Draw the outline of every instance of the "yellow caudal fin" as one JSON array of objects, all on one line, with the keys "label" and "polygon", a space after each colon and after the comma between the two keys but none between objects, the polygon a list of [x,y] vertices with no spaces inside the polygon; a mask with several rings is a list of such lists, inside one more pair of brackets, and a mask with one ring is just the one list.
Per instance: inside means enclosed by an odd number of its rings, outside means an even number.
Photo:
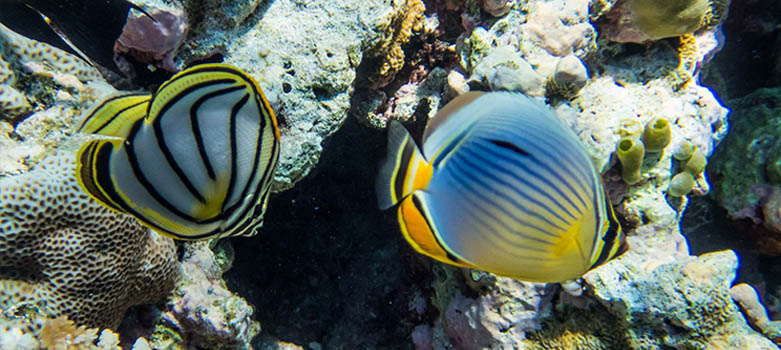
[{"label": "yellow caudal fin", "polygon": [[407,130],[400,122],[393,120],[388,125],[388,136],[387,155],[381,166],[375,185],[379,208],[386,209],[391,207],[416,190],[425,188],[431,177],[432,169]]},{"label": "yellow caudal fin", "polygon": [[91,111],[84,120],[77,131],[83,133],[126,138],[131,126],[138,120],[145,117],[150,99],[149,94],[132,94],[128,95],[120,95],[112,97],[103,102]]}]

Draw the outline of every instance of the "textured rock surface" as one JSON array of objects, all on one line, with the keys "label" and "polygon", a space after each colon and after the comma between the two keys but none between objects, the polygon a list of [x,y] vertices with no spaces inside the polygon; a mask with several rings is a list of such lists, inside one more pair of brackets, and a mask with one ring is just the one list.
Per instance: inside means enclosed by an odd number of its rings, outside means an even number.
[{"label": "textured rock surface", "polygon": [[119,336],[109,329],[89,328],[82,326],[77,326],[71,321],[64,317],[52,318],[33,312],[11,315],[7,313],[0,317],[0,349],[27,350],[52,349],[61,350],[122,350],[119,346]]},{"label": "textured rock surface", "polygon": [[82,191],[75,179],[75,164],[72,153],[62,153],[47,158],[26,174],[0,178],[0,268],[4,286],[0,292],[0,307],[6,309],[27,304],[40,308],[45,314],[56,316],[64,315],[80,326],[117,328],[127,308],[133,305],[159,302],[172,288],[179,275],[173,240],[159,236],[140,225],[132,217],[116,213],[98,204]]},{"label": "textured rock surface", "polygon": [[242,67],[257,78],[280,119],[281,134],[280,159],[273,189],[277,191],[289,188],[307,174],[318,161],[324,139],[341,125],[350,107],[351,86],[356,76],[356,69],[363,58],[364,52],[385,38],[389,27],[401,24],[394,20],[398,12],[407,9],[406,1],[355,0],[338,2],[319,0],[302,2],[290,1],[275,1],[262,11],[262,19],[232,41],[226,52],[225,62]]},{"label": "textured rock surface", "polygon": [[189,349],[193,348],[214,349],[232,349],[241,350],[251,349],[250,342],[260,331],[259,323],[252,319],[253,309],[245,300],[229,291],[221,277],[223,270],[220,263],[208,246],[207,242],[187,243],[182,264],[182,277],[169,297],[164,313],[157,322],[154,332],[149,338],[150,345],[156,349]]},{"label": "textured rock surface", "polygon": [[632,253],[616,262],[611,263],[586,275],[584,279],[593,292],[595,297],[625,324],[632,348],[647,349],[670,347],[677,348],[774,349],[775,345],[768,339],[750,328],[742,314],[730,296],[730,286],[735,277],[739,258],[731,251],[704,254],[699,257],[682,257],[673,262],[657,265],[648,263],[647,256]]}]

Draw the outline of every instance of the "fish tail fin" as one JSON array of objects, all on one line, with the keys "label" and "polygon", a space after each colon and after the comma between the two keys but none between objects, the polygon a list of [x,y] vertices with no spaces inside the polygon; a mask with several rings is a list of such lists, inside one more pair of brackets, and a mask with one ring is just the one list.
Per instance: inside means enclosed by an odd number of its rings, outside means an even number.
[{"label": "fish tail fin", "polygon": [[379,208],[386,209],[391,207],[416,190],[425,188],[431,177],[431,168],[424,156],[410,134],[400,122],[393,120],[388,125],[388,153],[380,168],[376,183],[376,190]]}]

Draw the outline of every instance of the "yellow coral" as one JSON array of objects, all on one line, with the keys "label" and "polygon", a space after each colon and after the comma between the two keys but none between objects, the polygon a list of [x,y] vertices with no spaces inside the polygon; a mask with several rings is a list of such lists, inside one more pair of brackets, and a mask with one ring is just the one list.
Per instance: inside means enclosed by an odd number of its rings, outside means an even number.
[{"label": "yellow coral", "polygon": [[[383,38],[370,52],[374,55],[382,58],[382,62],[379,69],[372,79],[375,86],[380,87],[387,85],[394,79],[396,74],[404,65],[404,60],[405,56],[402,46],[408,42],[414,31],[419,31],[422,27],[425,8],[425,4],[420,0],[398,0],[394,1],[395,11],[388,26],[385,30]],[[396,5],[399,1],[403,1],[403,4]]]},{"label": "yellow coral", "polygon": [[672,71],[668,74],[667,78],[671,83],[672,86],[677,90],[685,88],[688,83],[691,82],[697,67],[698,57],[698,44],[695,36],[691,34],[686,34],[679,37],[680,42],[678,48],[679,65]]}]

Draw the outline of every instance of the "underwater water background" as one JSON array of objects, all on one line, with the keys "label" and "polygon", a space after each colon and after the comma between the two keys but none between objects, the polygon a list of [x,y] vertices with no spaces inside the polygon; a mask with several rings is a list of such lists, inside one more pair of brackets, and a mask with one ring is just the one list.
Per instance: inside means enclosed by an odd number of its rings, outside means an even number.
[{"label": "underwater water background", "polygon": [[[141,0],[134,2],[183,32],[161,35],[172,49],[120,42],[135,77],[121,64],[105,76],[80,60],[17,36],[0,25],[0,349],[259,349],[263,350],[380,349],[601,349],[773,349],[781,347],[781,67],[781,2],[775,0],[677,1],[696,8],[709,8],[695,28],[672,36],[654,37],[675,16],[660,16],[652,29],[620,27],[632,14],[631,6],[654,6],[655,1],[515,0]],[[601,176],[631,250],[595,268],[574,282],[532,283],[441,263],[416,252],[400,233],[397,209],[379,210],[375,183],[383,159],[388,155],[387,126],[391,119],[402,121],[419,143],[428,121],[452,99],[468,91],[519,91],[546,103],[579,138]],[[89,110],[120,91],[153,92],[178,70],[208,62],[233,65],[259,83],[279,125],[279,162],[266,209],[253,208],[253,216],[265,218],[257,235],[196,242],[173,241],[150,232],[129,215],[113,213],[86,195],[89,191],[75,175],[85,137],[72,130]],[[663,118],[673,129],[669,148],[638,161],[639,181],[628,181],[616,155],[627,115],[638,125]],[[671,157],[683,140],[704,153],[708,166],[680,196],[670,194],[673,175],[687,173],[686,163]],[[0,2],[0,23],[12,22],[1,12],[13,3],[38,6],[51,0]],[[577,64],[570,70],[562,68],[565,58]],[[122,0],[104,2],[128,7]]]}]

